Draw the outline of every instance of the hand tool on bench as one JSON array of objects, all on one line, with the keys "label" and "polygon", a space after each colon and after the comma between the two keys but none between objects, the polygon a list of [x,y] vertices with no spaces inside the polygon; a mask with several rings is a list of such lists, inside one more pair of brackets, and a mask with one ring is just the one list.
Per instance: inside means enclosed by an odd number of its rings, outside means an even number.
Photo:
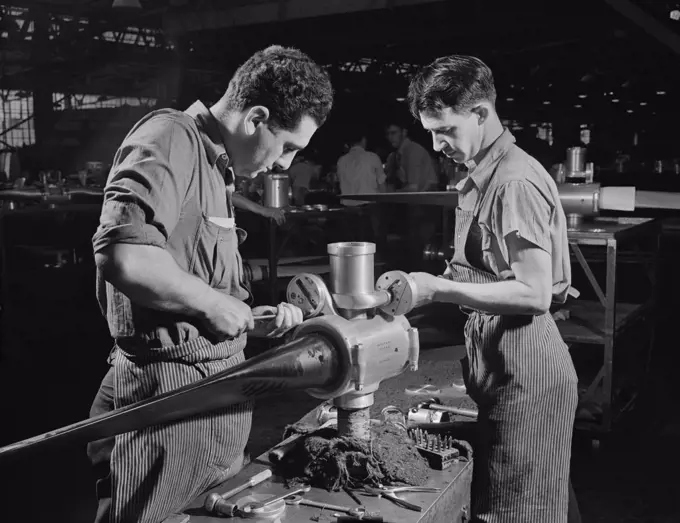
[{"label": "hand tool on bench", "polygon": [[[476,420],[479,412],[475,409],[470,409],[452,406],[442,405],[438,398],[429,398],[427,401],[421,402],[409,410],[407,419],[410,426],[422,422],[437,422],[437,419],[431,419],[433,412],[446,413],[474,419]],[[442,421],[449,421],[445,417]]]},{"label": "hand tool on bench", "polygon": [[283,494],[271,497],[261,502],[252,502],[238,508],[241,512],[246,513],[256,510],[286,499],[297,494],[309,492],[312,487],[305,485],[294,490]]},{"label": "hand tool on bench", "polygon": [[420,512],[422,511],[422,507],[409,502],[397,496],[396,493],[401,492],[438,492],[442,489],[429,487],[396,487],[392,488],[384,487],[373,487],[365,485],[364,488],[364,493],[370,496],[382,497],[391,501],[397,505],[407,509]]},{"label": "hand tool on bench", "polygon": [[237,505],[229,503],[226,500],[249,488],[253,487],[272,477],[272,472],[269,468],[249,478],[247,482],[228,491],[222,494],[213,493],[206,497],[204,504],[204,508],[210,513],[216,515],[220,515],[232,517],[236,514],[238,509]]},{"label": "hand tool on bench", "polygon": [[326,503],[309,500],[299,495],[293,495],[286,498],[285,501],[287,505],[303,505],[330,511],[343,513],[350,516],[362,518],[367,514],[366,508],[362,506],[348,507]]},{"label": "hand tool on bench", "polygon": [[367,514],[362,516],[337,515],[335,523],[346,523],[361,522],[368,523],[366,522],[375,523],[386,523],[381,515],[371,515]]}]

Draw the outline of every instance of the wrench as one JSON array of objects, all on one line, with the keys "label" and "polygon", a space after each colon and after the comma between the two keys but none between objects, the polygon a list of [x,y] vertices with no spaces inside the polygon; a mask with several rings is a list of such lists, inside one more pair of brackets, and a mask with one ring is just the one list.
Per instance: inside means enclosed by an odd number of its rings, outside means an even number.
[{"label": "wrench", "polygon": [[362,506],[350,507],[341,506],[309,500],[299,495],[290,495],[284,499],[287,505],[300,505],[313,507],[346,514],[357,518],[361,518],[367,514],[366,508]]},{"label": "wrench", "polygon": [[271,497],[261,502],[251,502],[247,504],[242,507],[239,507],[241,512],[246,513],[252,512],[254,510],[259,509],[277,502],[283,500],[300,493],[305,493],[311,490],[311,486],[303,486],[299,488],[290,492],[285,493],[278,496]]}]

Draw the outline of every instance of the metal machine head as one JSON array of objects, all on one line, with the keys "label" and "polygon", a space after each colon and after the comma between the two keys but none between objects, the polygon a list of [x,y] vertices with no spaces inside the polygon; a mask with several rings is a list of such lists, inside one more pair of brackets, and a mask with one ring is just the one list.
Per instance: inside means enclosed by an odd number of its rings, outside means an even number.
[{"label": "metal machine head", "polygon": [[399,316],[404,315],[411,311],[415,302],[415,297],[417,290],[415,281],[406,272],[395,270],[383,274],[376,282],[376,290],[388,292],[389,297],[389,301],[379,307],[382,312],[391,316]]},{"label": "metal machine head", "polygon": [[286,295],[288,303],[296,306],[301,309],[305,318],[312,318],[321,315],[337,315],[333,301],[329,291],[322,278],[317,275],[308,273],[304,273],[296,276],[288,283]]}]

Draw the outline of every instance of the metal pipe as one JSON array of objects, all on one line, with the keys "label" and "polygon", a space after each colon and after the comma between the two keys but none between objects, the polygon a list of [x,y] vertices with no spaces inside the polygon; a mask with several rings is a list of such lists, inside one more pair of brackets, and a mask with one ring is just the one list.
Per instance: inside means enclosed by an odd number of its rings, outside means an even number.
[{"label": "metal pipe", "polygon": [[639,209],[643,208],[652,209],[680,209],[680,194],[676,193],[655,191],[636,191],[635,196],[635,208]]},{"label": "metal pipe", "polygon": [[359,440],[366,441],[370,440],[370,407],[364,407],[366,408],[352,409],[338,408],[337,427],[339,436],[355,438]]},{"label": "metal pipe", "polygon": [[0,460],[30,449],[49,444],[62,444],[75,441],[91,441],[182,419],[193,415],[202,414],[257,398],[275,395],[287,390],[333,390],[346,378],[341,354],[325,336],[310,334],[255,357],[224,371],[173,391],[34,437],[0,448]]},{"label": "metal pipe", "polygon": [[579,173],[580,174],[585,173],[585,161],[586,149],[582,147],[571,147],[567,149],[566,167],[567,175],[568,176]]},{"label": "metal pipe", "polygon": [[565,183],[558,186],[560,200],[566,216],[575,215],[586,217],[594,216],[599,213],[599,184],[577,184]]}]

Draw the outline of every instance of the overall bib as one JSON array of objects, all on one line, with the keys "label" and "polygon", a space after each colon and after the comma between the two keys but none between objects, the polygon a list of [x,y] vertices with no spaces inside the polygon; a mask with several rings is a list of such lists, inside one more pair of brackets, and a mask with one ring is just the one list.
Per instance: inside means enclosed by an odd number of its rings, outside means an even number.
[{"label": "overall bib", "polygon": [[[572,360],[550,313],[537,316],[521,315],[497,315],[460,307],[468,316],[464,330],[469,370],[465,378],[468,394],[479,406],[478,426],[480,437],[475,449],[472,494],[472,521],[494,523],[566,523],[569,498],[569,477],[572,433],[577,402],[577,379]],[[482,284],[503,281],[482,264],[482,232],[477,221],[483,194],[478,200],[473,211],[456,208],[455,249],[446,277],[459,282]],[[490,188],[496,183],[492,176]]]},{"label": "overall bib", "polygon": [[[115,436],[94,442],[88,446],[88,455],[98,471],[97,494],[100,503],[95,523],[159,523],[168,516],[183,509],[200,494],[238,473],[243,465],[245,448],[251,428],[252,401],[200,415]],[[235,339],[215,344],[201,336],[182,344],[157,348],[129,347],[118,341],[110,359],[112,366],[102,383],[91,410],[92,416],[130,405],[134,403],[187,385],[243,362],[246,334]],[[219,237],[219,255],[233,261],[244,232],[234,227],[226,228],[213,224]],[[229,293],[229,288],[242,282],[242,271],[238,264],[226,263],[221,279],[223,292]],[[229,193],[227,197],[229,217],[234,217]]]}]

